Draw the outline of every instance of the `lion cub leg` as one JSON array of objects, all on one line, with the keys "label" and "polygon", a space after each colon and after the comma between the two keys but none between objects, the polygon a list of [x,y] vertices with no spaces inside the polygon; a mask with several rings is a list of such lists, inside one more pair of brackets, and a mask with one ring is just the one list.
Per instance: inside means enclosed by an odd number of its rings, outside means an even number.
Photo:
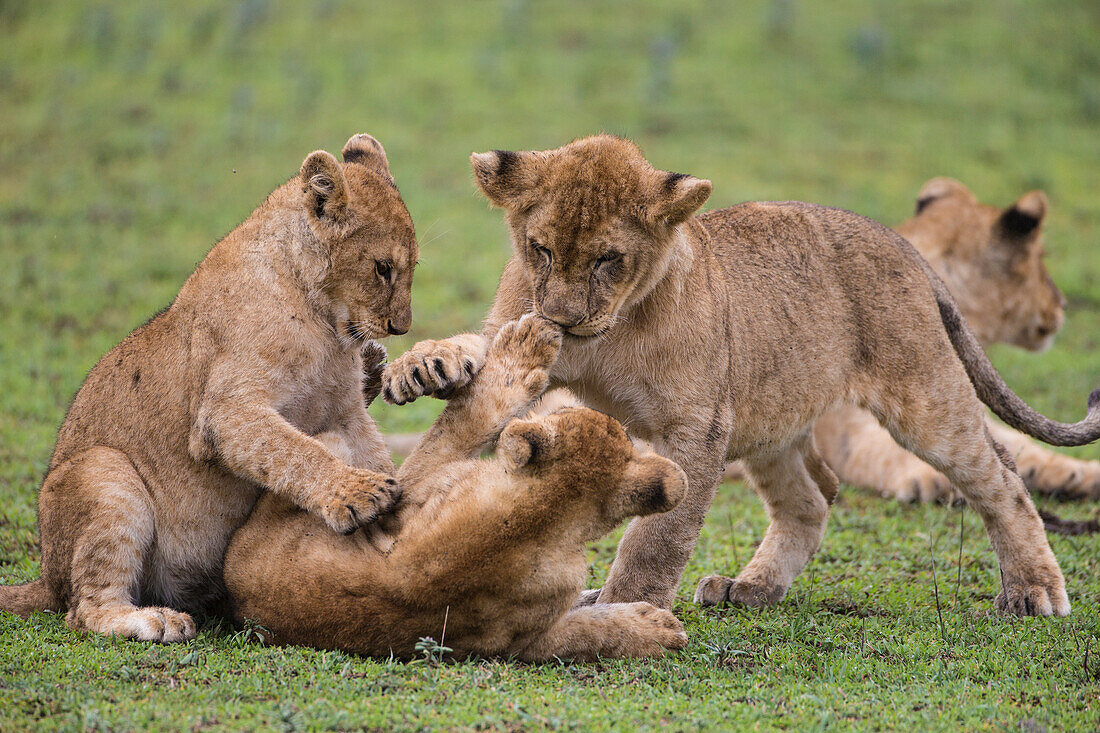
[{"label": "lion cub leg", "polygon": [[956,492],[944,475],[896,443],[888,431],[882,427],[871,413],[858,407],[845,405],[834,408],[818,419],[814,429],[815,442],[827,463],[841,481],[847,484],[877,491],[882,495],[904,502],[952,501],[957,498]]},{"label": "lion cub leg", "polygon": [[993,438],[1004,447],[1017,464],[1018,471],[1028,489],[1034,493],[1066,499],[1100,498],[1100,461],[1081,460],[1044,448],[1025,435],[990,419],[987,424]]},{"label": "lion cub leg", "polygon": [[703,605],[732,604],[753,607],[775,604],[783,598],[795,578],[818,548],[823,537],[830,505],[835,498],[838,487],[837,479],[815,450],[810,435],[806,434],[785,449],[773,454],[749,457],[744,461],[751,483],[764,502],[771,521],[762,542],[749,563],[735,580],[718,575],[702,578],[696,590],[695,601]]},{"label": "lion cub leg", "polygon": [[687,643],[687,637],[680,622],[671,612],[643,602],[587,606],[571,610],[542,636],[517,655],[522,661],[541,662],[556,658],[583,661],[592,661],[598,658],[636,658],[662,656],[666,651],[683,649]]},{"label": "lion cub leg", "polygon": [[1001,588],[995,600],[995,607],[1000,611],[1023,616],[1069,615],[1070,607],[1062,572],[1049,546],[1043,524],[1008,452],[993,439],[986,427],[986,413],[967,381],[957,378],[950,387],[942,382],[907,394],[895,384],[874,411],[900,443],[943,472],[983,520],[1001,569]]},{"label": "lion cub leg", "polygon": [[[47,578],[51,585],[71,588],[67,621],[71,628],[147,641],[174,642],[195,638],[195,624],[188,614],[162,607],[138,607],[135,603],[145,562],[154,541],[154,510],[147,488],[125,455],[113,449],[93,448],[78,455],[53,470],[45,481],[40,499],[40,519],[43,549],[50,562],[44,563],[45,572],[69,566],[69,578]],[[62,556],[71,552],[71,565],[54,555],[59,549]]]}]

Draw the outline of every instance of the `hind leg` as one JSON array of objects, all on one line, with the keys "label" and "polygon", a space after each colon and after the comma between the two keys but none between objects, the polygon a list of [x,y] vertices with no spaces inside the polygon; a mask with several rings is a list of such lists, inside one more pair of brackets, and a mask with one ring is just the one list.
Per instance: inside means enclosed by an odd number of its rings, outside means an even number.
[{"label": "hind leg", "polygon": [[1042,522],[1008,452],[993,439],[986,427],[985,412],[968,382],[962,377],[951,385],[939,380],[933,389],[905,390],[896,385],[871,408],[899,443],[945,474],[983,521],[997,557],[1001,572],[1001,590],[994,602],[998,610],[1024,616],[1068,615],[1070,608],[1062,573],[1048,543]]},{"label": "hind leg", "polygon": [[64,548],[72,562],[49,562],[52,569],[69,568],[69,578],[54,578],[52,584],[69,588],[69,610],[66,620],[71,628],[149,641],[176,642],[195,637],[195,624],[189,615],[164,607],[139,607],[135,605],[142,572],[154,539],[154,513],[147,489],[124,453],[106,448],[96,448],[81,453],[53,470],[45,482],[40,500],[40,517],[43,547]]},{"label": "hind leg", "polygon": [[705,605],[733,604],[754,607],[774,604],[783,598],[795,578],[818,548],[823,537],[830,503],[836,498],[838,481],[813,447],[811,436],[807,434],[777,453],[747,458],[744,462],[751,484],[764,501],[771,521],[761,544],[744,570],[734,579],[721,576],[710,576],[701,580],[695,594],[695,602]]}]

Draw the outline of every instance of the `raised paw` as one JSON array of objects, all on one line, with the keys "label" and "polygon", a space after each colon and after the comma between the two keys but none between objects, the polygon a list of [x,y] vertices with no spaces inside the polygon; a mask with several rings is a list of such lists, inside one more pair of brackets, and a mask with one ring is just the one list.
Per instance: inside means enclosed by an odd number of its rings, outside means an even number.
[{"label": "raised paw", "polygon": [[527,314],[518,320],[507,323],[499,330],[490,348],[489,358],[506,361],[524,370],[548,370],[555,362],[561,349],[562,335],[560,327],[543,317],[533,314]]},{"label": "raised paw", "polygon": [[388,402],[399,405],[411,402],[421,396],[432,395],[445,399],[471,381],[479,366],[473,357],[463,353],[462,349],[448,340],[428,341],[420,342],[386,366],[382,376],[382,396]]},{"label": "raised paw", "polygon": [[382,516],[392,511],[400,500],[401,490],[396,480],[390,476],[361,469],[349,469],[347,476],[331,489],[318,513],[333,530],[342,534],[351,534],[360,527],[372,524]]},{"label": "raised paw", "polygon": [[784,596],[787,588],[776,587],[718,575],[706,576],[699,582],[694,597],[696,603],[703,606],[721,606],[726,605],[758,608],[777,604]]},{"label": "raised paw", "polygon": [[382,390],[383,373],[386,365],[385,360],[387,356],[386,349],[380,344],[372,340],[366,342],[362,348],[363,370],[363,377],[362,390],[365,404],[369,406]]},{"label": "raised paw", "polygon": [[1002,589],[995,598],[994,605],[998,612],[1020,616],[1067,616],[1070,612],[1070,605],[1061,574],[1059,572],[1043,581],[1027,580],[1022,578],[1012,579],[1006,575],[1002,581]]}]

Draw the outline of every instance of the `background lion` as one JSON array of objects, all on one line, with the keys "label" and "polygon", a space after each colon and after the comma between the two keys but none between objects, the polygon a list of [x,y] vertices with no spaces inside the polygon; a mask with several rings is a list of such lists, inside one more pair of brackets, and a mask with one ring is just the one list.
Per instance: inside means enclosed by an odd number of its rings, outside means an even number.
[{"label": "background lion", "polygon": [[[626,517],[667,511],[682,498],[686,479],[677,465],[658,456],[641,457],[616,420],[588,409],[569,409],[530,420],[517,420],[544,391],[561,344],[561,330],[535,315],[500,328],[478,377],[456,393],[438,420],[397,473],[404,491],[393,548],[383,554],[359,533],[344,537],[328,531],[322,522],[277,494],[267,494],[233,539],[226,556],[226,581],[240,618],[257,621],[269,630],[275,642],[410,658],[418,638],[431,636],[452,649],[454,656],[513,656],[529,661],[655,656],[687,644],[681,624],[670,612],[642,602],[571,608],[586,580],[586,543],[605,535]],[[482,450],[496,446],[496,459],[478,460]]]},{"label": "background lion", "polygon": [[[766,503],[771,523],[753,558],[736,579],[714,576],[702,579],[694,597],[703,604],[769,605],[779,601],[820,544],[838,481],[814,447],[811,430],[815,420],[837,404],[855,404],[872,412],[896,440],[944,473],[982,518],[999,561],[1002,581],[995,607],[1020,615],[1066,615],[1071,610],[1062,574],[1048,544],[1041,522],[1011,458],[987,431],[982,400],[1011,425],[1054,444],[1079,445],[1100,437],[1100,391],[1091,393],[1086,420],[1070,426],[1037,414],[1005,385],[964,321],[944,284],[904,238],[852,212],[795,202],[750,203],[693,216],[711,194],[710,181],[654,169],[628,140],[600,134],[548,151],[495,151],[471,157],[478,186],[493,204],[504,209],[515,253],[505,268],[484,332],[487,338],[503,323],[532,309],[562,326],[567,336],[551,382],[572,389],[586,403],[607,411],[684,468],[689,478],[687,498],[671,513],[634,520],[626,531],[599,602],[646,601],[669,607],[727,460],[743,458],[751,483]],[[388,368],[383,394],[398,404],[455,384],[430,372],[433,355],[409,354]]]},{"label": "background lion", "polygon": [[342,166],[329,152],[317,151],[305,158],[298,175],[273,192],[249,218],[216,245],[189,278],[170,307],[126,338],[92,369],[66,415],[38,498],[43,577],[25,585],[0,588],[0,609],[25,615],[36,609],[65,610],[70,627],[145,640],[172,642],[193,638],[196,629],[188,611],[203,610],[222,596],[221,562],[231,534],[244,521],[263,488],[310,512],[334,531],[347,532],[370,523],[392,507],[399,494],[382,438],[363,405],[363,340],[407,331],[411,321],[410,292],[417,247],[411,219],[393,182],[382,146],[369,135],[356,135],[344,146]]}]

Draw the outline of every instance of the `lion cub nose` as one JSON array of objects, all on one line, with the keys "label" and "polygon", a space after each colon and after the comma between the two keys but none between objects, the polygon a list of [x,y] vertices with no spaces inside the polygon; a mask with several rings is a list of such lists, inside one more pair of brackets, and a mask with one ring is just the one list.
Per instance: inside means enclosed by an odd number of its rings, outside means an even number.
[{"label": "lion cub nose", "polygon": [[391,335],[402,335],[408,332],[408,327],[401,327],[395,326],[392,320],[387,320],[387,332]]}]

